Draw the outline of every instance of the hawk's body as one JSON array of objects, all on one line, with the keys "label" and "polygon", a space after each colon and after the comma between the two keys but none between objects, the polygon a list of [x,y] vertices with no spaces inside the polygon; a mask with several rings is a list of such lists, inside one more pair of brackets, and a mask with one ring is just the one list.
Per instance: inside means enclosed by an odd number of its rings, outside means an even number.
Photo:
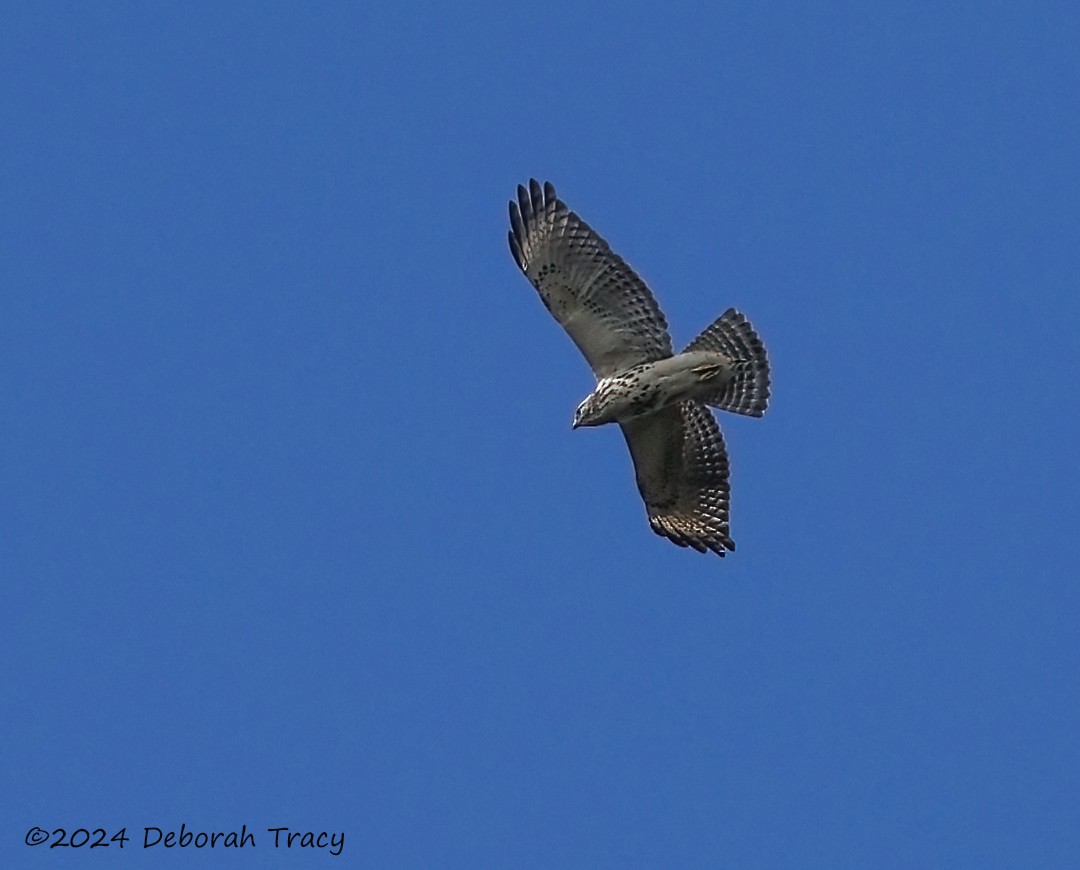
[{"label": "hawk's body", "polygon": [[599,380],[596,387],[584,404],[585,412],[575,425],[599,425],[610,422],[624,422],[639,416],[658,411],[670,405],[697,398],[706,401],[731,381],[734,374],[730,360],[721,353],[709,351],[690,351],[653,362],[643,363]]},{"label": "hawk's body", "polygon": [[749,322],[738,312],[730,308],[680,354],[674,355],[666,321],[648,287],[602,238],[558,200],[553,186],[532,181],[527,189],[518,187],[518,201],[510,203],[510,247],[517,263],[537,289],[544,304],[574,340],[599,379],[596,388],[577,408],[573,427],[619,422],[633,458],[639,490],[647,507],[651,528],[680,545],[723,555],[735,546],[729,534],[729,471],[726,450],[718,424],[706,405],[752,416],[763,415],[769,396],[769,370],[765,349]]}]

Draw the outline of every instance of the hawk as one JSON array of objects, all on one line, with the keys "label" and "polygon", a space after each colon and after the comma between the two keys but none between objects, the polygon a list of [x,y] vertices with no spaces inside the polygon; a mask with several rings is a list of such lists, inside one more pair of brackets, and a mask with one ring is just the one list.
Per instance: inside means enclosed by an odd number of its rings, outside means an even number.
[{"label": "hawk", "polygon": [[722,556],[736,546],[729,533],[729,464],[722,433],[709,407],[760,418],[765,413],[770,392],[769,366],[764,346],[747,318],[730,308],[679,353],[674,355],[666,320],[649,288],[595,231],[558,199],[553,185],[530,180],[528,188],[519,185],[516,200],[509,203],[509,244],[513,257],[548,309],[584,355],[598,380],[595,389],[578,405],[572,428],[618,422],[628,446],[652,530],[681,546]]}]

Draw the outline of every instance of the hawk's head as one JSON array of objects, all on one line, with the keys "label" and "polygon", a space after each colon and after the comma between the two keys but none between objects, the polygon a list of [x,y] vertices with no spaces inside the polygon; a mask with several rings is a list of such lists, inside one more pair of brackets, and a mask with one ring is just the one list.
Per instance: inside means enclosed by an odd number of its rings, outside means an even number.
[{"label": "hawk's head", "polygon": [[572,424],[572,429],[588,426],[598,426],[609,422],[613,419],[607,412],[607,404],[604,400],[604,396],[597,391],[592,393],[583,400],[575,412]]}]

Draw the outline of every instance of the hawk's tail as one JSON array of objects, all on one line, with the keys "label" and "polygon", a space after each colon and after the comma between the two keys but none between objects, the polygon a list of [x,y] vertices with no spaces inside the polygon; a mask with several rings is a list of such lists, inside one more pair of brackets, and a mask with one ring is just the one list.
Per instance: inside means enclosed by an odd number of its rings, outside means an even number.
[{"label": "hawk's tail", "polygon": [[770,391],[769,363],[764,345],[749,321],[736,309],[729,309],[690,343],[685,352],[706,350],[720,352],[732,362],[732,376],[715,394],[694,396],[709,405],[732,412],[757,417],[762,416],[767,407]]}]

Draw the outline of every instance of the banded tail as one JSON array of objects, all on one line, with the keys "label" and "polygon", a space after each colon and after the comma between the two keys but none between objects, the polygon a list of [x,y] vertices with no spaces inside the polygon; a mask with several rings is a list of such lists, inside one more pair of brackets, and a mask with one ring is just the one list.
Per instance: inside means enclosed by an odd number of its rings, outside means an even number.
[{"label": "banded tail", "polygon": [[770,394],[770,373],[765,347],[750,322],[736,309],[730,308],[688,345],[684,352],[697,351],[713,351],[721,353],[732,361],[732,377],[715,393],[695,396],[700,400],[713,407],[744,415],[759,417],[765,412]]}]

